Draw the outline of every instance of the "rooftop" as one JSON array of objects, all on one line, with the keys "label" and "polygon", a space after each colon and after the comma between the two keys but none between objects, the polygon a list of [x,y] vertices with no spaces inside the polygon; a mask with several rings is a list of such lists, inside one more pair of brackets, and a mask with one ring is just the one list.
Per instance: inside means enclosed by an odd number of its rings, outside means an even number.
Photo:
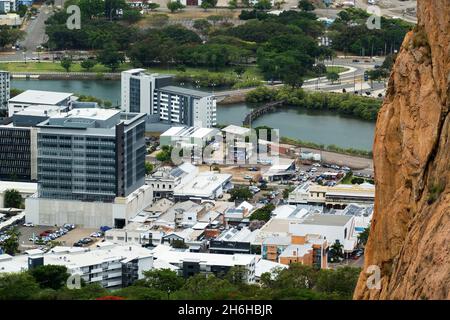
[{"label": "rooftop", "polygon": [[232,178],[232,174],[222,174],[210,172],[200,172],[194,179],[183,184],[179,185],[174,188],[174,195],[189,195],[201,197],[210,197],[213,192],[221,187],[221,186]]},{"label": "rooftop", "polygon": [[165,86],[158,89],[158,90],[162,91],[176,94],[193,96],[199,98],[213,96],[213,94],[209,92],[207,92],[180,87],[174,86]]},{"label": "rooftop", "polygon": [[251,130],[248,128],[238,126],[234,125],[230,125],[222,129],[222,131],[228,133],[238,135],[245,135],[249,134]]},{"label": "rooftop", "polygon": [[47,91],[33,90],[27,90],[22,93],[10,99],[9,102],[17,102],[35,104],[41,104],[56,105],[69,98],[74,95],[72,93],[58,92]]},{"label": "rooftop", "polygon": [[301,224],[315,225],[332,226],[344,226],[352,219],[352,215],[343,215],[323,214],[313,214],[306,217],[306,218],[302,220]]},{"label": "rooftop", "polygon": [[25,182],[2,181],[1,181],[0,182],[0,193],[2,193],[9,189],[15,189],[19,191],[21,193],[27,193],[31,194],[37,192],[37,183]]},{"label": "rooftop", "polygon": [[204,138],[212,135],[219,131],[218,130],[213,128],[188,127],[172,127],[168,129],[168,130],[161,134],[161,137],[167,136],[170,137],[174,137],[199,138]]},{"label": "rooftop", "polygon": [[171,264],[179,264],[185,261],[194,261],[202,263],[200,264],[212,265],[227,266],[244,265],[248,265],[255,261],[255,255],[241,254],[222,254],[200,253],[194,252],[173,250],[170,246],[163,245],[159,245],[151,251],[157,260],[162,260],[167,262]]},{"label": "rooftop", "polygon": [[[277,269],[286,269],[289,267],[286,265],[275,262],[263,259],[259,259],[255,265],[255,276],[259,278],[260,278],[262,274],[267,272],[274,273]],[[274,277],[273,273],[272,277]]]}]

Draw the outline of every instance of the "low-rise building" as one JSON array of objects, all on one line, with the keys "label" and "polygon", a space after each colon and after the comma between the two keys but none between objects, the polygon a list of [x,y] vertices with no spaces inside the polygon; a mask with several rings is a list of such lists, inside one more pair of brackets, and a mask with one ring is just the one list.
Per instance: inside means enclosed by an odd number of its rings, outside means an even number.
[{"label": "low-rise building", "polygon": [[92,249],[73,247],[55,247],[46,253],[40,250],[30,250],[26,254],[12,257],[6,254],[0,256],[0,273],[5,272],[18,272],[27,270],[40,265],[59,265],[66,266],[70,274],[77,275],[87,283],[98,283],[103,287],[109,289],[115,289],[125,287],[130,285],[137,280],[143,278],[143,272],[153,268],[153,256],[150,250],[134,245],[126,245],[122,246],[104,242],[98,248]]},{"label": "low-rise building", "polygon": [[176,186],[174,190],[174,198],[176,201],[189,200],[197,201],[208,200],[215,200],[222,197],[224,192],[232,188],[232,182],[231,184],[232,174],[223,174],[212,172],[201,172],[193,179],[186,183]]},{"label": "low-rise building", "polygon": [[255,274],[256,256],[247,254],[224,254],[202,253],[176,250],[166,245],[160,245],[152,250],[155,260],[159,260],[164,261],[178,268],[178,274],[186,278],[199,273],[208,275],[209,274],[213,274],[217,276],[223,276],[229,271],[231,267],[242,267],[246,272],[243,280],[249,283],[255,283]]},{"label": "low-rise building", "polygon": [[37,183],[18,182],[4,181],[0,181],[0,208],[1,208],[5,207],[4,203],[4,199],[6,191],[11,189],[16,190],[20,193],[21,197],[25,199],[31,196],[37,192]]},{"label": "low-rise building", "polygon": [[291,236],[291,244],[285,248],[278,258],[279,263],[287,265],[294,263],[300,263],[306,265],[314,266],[320,269],[328,267],[327,261],[328,259],[328,242],[323,236],[309,234],[305,236]]},{"label": "low-rise building", "polygon": [[263,178],[268,181],[288,180],[295,176],[296,175],[296,171],[295,160],[287,160],[281,161],[285,163],[283,163],[275,164],[270,167],[269,170],[264,173],[263,174]]},{"label": "low-rise building", "polygon": [[172,198],[175,187],[179,185],[184,184],[188,182],[194,178],[198,173],[198,167],[195,166],[189,163],[184,163],[179,166],[174,168],[172,167],[161,167],[157,169],[157,171],[148,176],[146,176],[145,181],[147,185],[151,185],[154,191],[154,195],[155,199],[164,198]]},{"label": "low-rise building", "polygon": [[252,233],[253,232],[249,229],[245,227],[241,229],[233,228],[226,230],[219,236],[216,239],[210,240],[209,249],[210,253],[232,254],[236,253],[249,254],[251,253],[251,245],[250,241]]},{"label": "low-rise building", "polygon": [[330,245],[337,241],[343,245],[346,252],[351,252],[356,248],[357,240],[355,233],[355,221],[354,216],[350,215],[320,214],[311,214],[298,221],[289,221],[289,233],[298,236],[305,236],[311,234],[322,235]]},{"label": "low-rise building", "polygon": [[29,107],[33,105],[52,106],[57,106],[61,108],[61,111],[68,111],[72,101],[76,101],[77,97],[74,96],[73,93],[55,92],[47,91],[31,90],[27,90],[9,99],[8,104],[8,111],[9,117],[16,113],[24,110]]}]

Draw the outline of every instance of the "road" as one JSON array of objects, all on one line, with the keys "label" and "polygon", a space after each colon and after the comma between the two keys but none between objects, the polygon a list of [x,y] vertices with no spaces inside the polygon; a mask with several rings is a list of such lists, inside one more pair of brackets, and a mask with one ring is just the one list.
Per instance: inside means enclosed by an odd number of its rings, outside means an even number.
[{"label": "road", "polygon": [[8,54],[0,55],[0,61],[24,61],[25,59],[30,60],[30,59],[38,57],[37,48],[43,44],[47,39],[45,32],[45,22],[53,13],[52,8],[44,4],[40,7],[40,11],[34,20],[28,20],[24,30],[26,34],[24,40],[18,42],[21,50],[14,52]]}]

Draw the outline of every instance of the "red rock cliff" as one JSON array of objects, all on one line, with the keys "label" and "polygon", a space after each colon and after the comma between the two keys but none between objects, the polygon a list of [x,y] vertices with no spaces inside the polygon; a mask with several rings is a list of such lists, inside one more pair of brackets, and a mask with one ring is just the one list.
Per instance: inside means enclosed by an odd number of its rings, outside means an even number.
[{"label": "red rock cliff", "polygon": [[[376,186],[375,212],[365,255],[365,265],[354,294],[354,299],[450,299],[450,117],[449,113],[450,99],[450,0],[418,0],[418,26],[406,36],[392,72],[386,98],[377,120],[374,148],[374,159]],[[368,289],[366,285],[366,268],[372,264],[381,268],[381,289]]]}]

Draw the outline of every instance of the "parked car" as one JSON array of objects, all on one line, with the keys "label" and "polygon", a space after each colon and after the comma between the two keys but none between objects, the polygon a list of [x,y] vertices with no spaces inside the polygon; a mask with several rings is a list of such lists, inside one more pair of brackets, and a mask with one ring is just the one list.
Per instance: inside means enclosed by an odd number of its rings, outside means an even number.
[{"label": "parked car", "polygon": [[30,222],[27,222],[23,224],[23,226],[28,227],[34,227],[34,224]]},{"label": "parked car", "polygon": [[245,175],[244,178],[244,179],[249,180],[253,179],[251,178],[253,177],[249,175]]}]

